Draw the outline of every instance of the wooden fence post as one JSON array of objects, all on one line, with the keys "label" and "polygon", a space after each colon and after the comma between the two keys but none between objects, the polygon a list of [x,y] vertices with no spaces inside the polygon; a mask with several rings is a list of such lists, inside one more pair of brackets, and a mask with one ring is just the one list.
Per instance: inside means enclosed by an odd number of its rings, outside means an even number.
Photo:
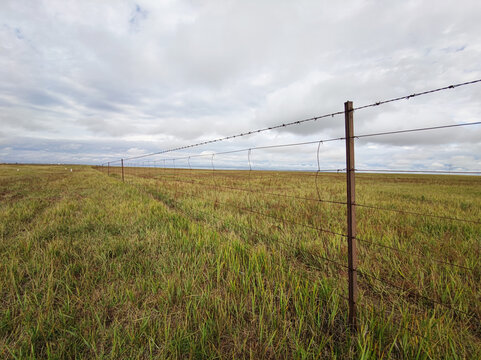
[{"label": "wooden fence post", "polygon": [[124,162],[122,158],[121,161],[121,165],[122,177],[122,181],[124,181]]},{"label": "wooden fence post", "polygon": [[356,308],[358,295],[357,280],[357,270],[358,260],[357,256],[356,235],[355,188],[355,171],[354,148],[353,108],[353,104],[350,100],[345,103],[345,128],[346,148],[347,200],[347,204],[348,256],[348,277],[349,283],[348,287],[349,309],[349,325],[353,331],[357,331],[357,310]]},{"label": "wooden fence post", "polygon": [[110,176],[110,162],[107,163],[107,168],[108,176]]}]

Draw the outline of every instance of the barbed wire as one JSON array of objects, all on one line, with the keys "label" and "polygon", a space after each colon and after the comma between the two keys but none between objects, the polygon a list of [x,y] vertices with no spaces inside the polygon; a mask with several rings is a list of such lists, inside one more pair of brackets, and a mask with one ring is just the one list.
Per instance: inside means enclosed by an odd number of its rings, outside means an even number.
[{"label": "barbed wire", "polygon": [[[192,167],[190,161],[191,158],[207,157],[211,157],[211,167],[213,166],[212,157],[214,156],[246,152],[248,153],[249,166],[252,171],[252,167],[250,163],[250,158],[252,150],[273,149],[291,147],[322,143],[326,143],[336,141],[345,140],[345,137],[338,137],[336,138],[331,138],[313,141],[279,144],[246,148],[226,151],[220,152],[214,152],[190,155],[189,156],[173,157],[161,159],[164,161],[164,168],[165,166],[165,161],[172,161],[172,168],[176,169],[175,161],[182,160],[188,160],[188,166],[191,171]],[[137,164],[144,168],[150,168],[149,163],[155,165],[156,161],[161,161],[159,160],[145,161]],[[318,172],[336,172],[338,173],[346,169],[318,169]],[[127,159],[123,159],[124,165],[132,162],[132,158]],[[118,160],[119,166],[111,166],[114,167],[120,167],[120,160]],[[111,162],[106,164],[112,164]]]},{"label": "barbed wire", "polygon": [[[323,172],[336,172],[345,171],[345,169],[321,169],[314,173],[303,173],[302,176],[314,176],[316,183],[316,190],[319,198],[314,198],[269,192],[258,190],[251,190],[246,188],[222,185],[217,185],[217,187],[228,190],[247,192],[287,198],[291,198],[295,200],[301,200],[305,201],[325,203],[343,205],[347,205],[347,202],[324,199],[320,196],[317,182],[319,174]],[[401,209],[388,208],[355,202],[357,203],[353,204],[357,207],[383,211],[400,213],[405,214],[452,221],[469,223],[481,225],[481,221],[433,214],[424,212],[419,212]],[[181,183],[210,187],[213,185],[207,184],[200,181],[179,180],[177,175],[170,173],[161,173],[160,176],[165,177],[176,177],[169,180]],[[156,167],[151,169],[163,171],[174,168],[162,168]],[[134,175],[139,176],[135,171],[142,169],[137,167],[132,167],[134,168]],[[418,171],[406,171],[409,172],[418,173]],[[262,174],[260,177],[265,178],[266,175]],[[189,163],[189,170],[193,170]],[[212,171],[205,168],[205,171]],[[356,169],[356,171],[361,171],[363,170]],[[391,170],[395,172],[400,170]],[[215,170],[219,172],[223,170]],[[277,179],[275,176],[273,179]]]},{"label": "barbed wire", "polygon": [[[372,246],[380,247],[400,253],[416,257],[427,262],[428,258],[425,254],[421,253],[422,254],[417,254],[411,250],[410,251],[401,249],[393,246],[383,244],[378,241],[373,241],[372,239],[368,239],[357,237],[354,238],[362,243]],[[472,268],[438,259],[433,257],[429,257],[429,260],[437,263],[454,267],[472,272],[474,269]]]},{"label": "barbed wire", "polygon": [[224,137],[211,140],[204,141],[189,145],[181,146],[173,148],[147,154],[137,156],[124,158],[124,160],[130,160],[139,159],[156,155],[183,150],[204,145],[220,142],[232,139],[246,136],[272,130],[290,126],[295,125],[299,125],[306,122],[316,121],[321,119],[335,116],[344,114],[344,111],[335,112],[314,117],[282,124],[245,132],[234,135]]},{"label": "barbed wire", "polygon": [[[244,207],[239,206],[216,199],[216,203],[239,210],[239,211],[248,212],[268,218],[270,218],[282,223],[286,223],[307,228],[321,232],[346,238],[348,235],[334,231],[328,230],[330,229],[321,228],[307,224],[301,223],[294,221],[280,218],[274,215],[269,214],[254,210]],[[199,194],[191,194],[189,195],[200,199],[205,200],[204,198],[201,198]],[[210,185],[214,188],[217,187],[214,185]]]},{"label": "barbed wire", "polygon": [[355,169],[355,171],[360,172],[370,172],[377,173],[375,172],[392,173],[414,173],[437,174],[464,174],[477,175],[481,175],[481,171],[462,171],[440,170],[428,170],[430,169],[422,170],[408,170],[386,169],[364,169],[360,168],[362,169]]},{"label": "barbed wire", "polygon": [[[318,254],[316,254],[316,258],[318,258],[327,262],[335,265],[340,268],[348,269],[348,266],[339,262]],[[252,228],[253,227],[248,227],[237,223],[236,226],[240,227],[246,231],[250,232],[256,235],[270,240],[270,239],[266,234],[260,233]],[[186,210],[179,207],[176,207],[177,210],[187,216],[191,220],[196,221],[194,222],[200,223],[200,221],[195,218],[191,217],[191,215]],[[222,231],[222,227],[217,227],[213,225],[206,221],[202,222],[212,229],[216,231]],[[303,263],[303,265],[309,268],[317,271],[321,270],[320,268],[309,264]],[[344,294],[337,293],[337,295],[347,301],[348,301],[348,297],[343,295]],[[214,213],[209,213],[213,219],[215,219]],[[217,225],[221,222],[217,217]],[[281,231],[283,231],[282,227],[276,227]]]},{"label": "barbed wire", "polygon": [[[432,303],[438,304],[453,311],[462,313],[469,316],[474,316],[476,315],[454,307],[453,305],[430,298],[406,288],[395,284],[358,269],[358,271],[362,276],[371,278],[395,288],[408,293],[409,295],[424,299]],[[215,203],[226,207],[234,208],[240,211],[248,212],[268,218],[271,218],[282,223],[289,223],[293,225],[302,226],[313,229],[317,231],[324,232],[342,237],[346,237],[347,235],[316,227],[301,223],[291,221],[286,219],[282,219],[275,216],[258,211],[228,203],[216,200]],[[364,239],[356,236],[356,240],[376,246],[378,246],[406,254],[413,255],[412,252],[404,250],[387,245],[376,243],[371,240]],[[431,258],[432,261],[459,268],[471,271],[474,269],[457,264],[446,262],[442,260]],[[318,254],[315,255],[322,259],[343,268],[348,268],[347,266],[334,260]],[[192,196],[200,198],[200,195],[189,194]],[[256,232],[256,231],[249,227],[249,231]]]},{"label": "barbed wire", "polygon": [[[281,128],[302,124],[308,122],[312,122],[327,118],[345,114],[345,111],[343,110],[303,119],[275,125],[254,130],[252,130],[237,134],[200,142],[188,145],[176,147],[146,154],[131,157],[127,157],[123,160],[128,160],[139,159],[155,155],[188,149],[195,147],[206,145],[255,134]],[[439,88],[426,91],[380,101],[362,106],[354,107],[352,111],[360,110],[385,104],[399,101],[446,90],[474,84],[481,82],[481,78],[476,80],[459,83]],[[355,136],[359,138],[361,136]]]},{"label": "barbed wire", "polygon": [[[431,340],[426,336],[422,334],[418,331],[406,326],[402,322],[398,322],[397,325],[403,328],[408,331],[411,335],[416,336],[422,338],[427,341]],[[381,315],[381,316],[386,314],[382,312],[381,312],[372,305],[367,303],[364,305],[369,309],[370,309],[372,313],[376,314],[377,316]]]},{"label": "barbed wire", "polygon": [[[199,223],[198,215],[205,215],[207,213],[197,214],[189,213],[188,211],[180,207],[180,203],[177,201],[178,206],[175,206],[175,209],[187,216],[191,220],[195,222]],[[271,240],[269,236],[263,233],[257,231],[251,227],[245,226],[236,221],[235,226],[241,228],[245,230],[253,233],[264,238]],[[344,269],[348,269],[348,266],[337,261],[321,255],[316,253],[316,258],[319,258],[325,261],[333,264],[339,267]],[[246,210],[245,208],[234,206],[225,202],[215,201],[212,205],[218,204],[227,207],[232,207],[238,210]],[[222,227],[212,225],[210,222],[204,221],[203,223],[217,231],[221,230],[222,232]],[[210,212],[208,214],[212,219],[216,219],[216,223],[218,224],[222,222],[220,219],[215,217],[214,213]],[[304,264],[308,267],[317,270],[322,270],[319,268],[308,264]],[[342,299],[348,300],[348,298],[342,294],[338,294]],[[200,198],[200,195],[195,195],[191,194],[189,195],[195,197]],[[284,232],[283,228],[276,226],[280,231]],[[325,231],[322,229],[316,228],[316,230]],[[303,224],[295,224],[297,225],[306,226]],[[269,217],[268,215],[264,215],[265,217]],[[254,213],[259,214],[258,211]],[[285,219],[281,221],[286,222]],[[278,220],[278,218],[274,218]]]},{"label": "barbed wire", "polygon": [[424,95],[430,94],[450,89],[454,89],[458,87],[480,83],[481,79],[476,79],[478,80],[469,81],[455,84],[446,86],[443,87],[412,94],[380,101],[366,105],[355,107],[354,106],[353,111],[360,110],[385,104],[399,101],[403,100],[407,100]]},{"label": "barbed wire", "polygon": [[[330,203],[343,205],[347,205],[347,203],[326,200],[301,197],[297,197],[292,195],[272,193],[261,191],[256,191],[244,188],[239,188],[227,186],[207,184],[198,182],[175,179],[170,179],[169,181],[177,182],[187,184],[204,186],[205,187],[210,187],[218,190],[220,188],[228,190],[241,191],[272,196],[284,197],[307,201],[312,201]],[[359,241],[371,245],[410,255],[414,255],[423,260],[425,259],[426,255],[424,254],[416,254],[411,251],[404,250],[378,242],[360,237],[355,237]],[[465,266],[430,257],[430,260],[437,263],[470,271],[473,271],[473,269]],[[270,217],[272,217],[272,215],[261,213],[247,208],[235,207],[238,209],[255,213],[255,214]],[[296,225],[300,225],[310,227],[309,225],[301,224],[295,222],[287,221]],[[346,237],[346,235],[334,232],[329,233]],[[324,232],[330,232],[326,229],[322,229],[314,228]],[[273,217],[277,220],[280,218]],[[455,221],[459,219],[451,219]]]},{"label": "barbed wire", "polygon": [[[222,155],[238,153],[242,152],[246,152],[254,150],[258,150],[290,147],[308,145],[312,144],[316,144],[320,142],[324,143],[336,141],[345,140],[345,137],[339,137],[335,138],[331,138],[320,140],[292,143],[261,146],[252,147],[233,150],[224,151],[220,152],[213,152],[201,154],[197,154],[186,156],[171,158],[166,158],[168,161],[173,159],[178,160],[183,160],[193,158],[202,157],[206,157],[214,155]],[[124,161],[128,160],[132,159],[124,159]]]},{"label": "barbed wire", "polygon": [[258,191],[245,188],[236,187],[220,185],[214,186],[215,185],[200,182],[176,179],[169,178],[169,181],[177,182],[187,184],[198,185],[206,187],[215,188],[219,188],[229,190],[240,191],[249,193],[260,194],[271,196],[283,197],[284,198],[289,198],[297,200],[317,202],[324,203],[342,205],[347,205],[347,203],[345,202],[331,200],[310,198],[292,195],[276,193],[268,192],[263,191],[259,190]]},{"label": "barbed wire", "polygon": [[446,216],[440,215],[436,215],[428,213],[424,213],[407,210],[395,209],[376,206],[364,204],[357,203],[353,204],[357,207],[361,207],[371,209],[383,211],[395,212],[404,214],[420,216],[440,219],[447,220],[463,222],[476,224],[481,225],[481,221],[472,220]]},{"label": "barbed wire", "polygon": [[[333,237],[319,236],[323,233],[342,238],[349,238],[336,227],[329,228],[329,222],[320,226],[309,217],[304,217],[299,223],[297,218],[286,218],[286,212],[270,209],[254,209],[250,197],[247,207],[228,201],[222,201],[221,190],[241,191],[250,194],[260,194],[270,197],[281,197],[304,201],[308,201],[346,206],[346,202],[323,199],[319,189],[318,180],[321,172],[342,171],[347,169],[331,169],[321,170],[320,161],[320,153],[321,145],[326,142],[346,140],[344,137],[302,142],[259,146],[232,150],[166,158],[158,160],[142,161],[142,170],[133,166],[138,160],[153,156],[179,151],[272,130],[345,114],[344,110],[310,118],[197,143],[109,162],[112,172],[118,172],[116,164],[127,162],[133,167],[132,172],[144,178],[163,181],[166,189],[175,184],[175,199],[172,199],[175,209],[194,221],[202,221],[208,226],[226,231],[223,221],[212,221],[216,219],[215,210],[209,213],[210,222],[204,214],[192,214],[183,209],[182,202],[177,200],[179,196],[183,199],[187,197],[200,199],[215,209],[219,206],[236,210],[226,212],[232,216],[250,222],[248,227],[237,221],[231,230],[239,237],[240,229],[266,239],[272,239],[256,229],[252,222],[258,225],[278,222],[271,228],[277,228],[285,235],[290,230],[304,227],[318,232],[318,238],[329,239]],[[251,161],[251,152],[256,150],[282,148],[317,144],[317,171],[305,176],[315,176],[315,185],[318,198],[285,194],[281,194],[257,187],[253,190],[251,175],[253,168]],[[477,308],[471,304],[465,305],[446,302],[438,293],[431,294],[434,298],[424,295],[424,290],[404,278],[399,285],[399,279],[391,280],[395,275],[391,274],[385,278],[381,275],[366,271],[362,268],[356,268],[360,278],[373,280],[363,282],[371,287],[375,286],[374,281],[398,290],[398,296],[408,302],[414,302],[412,298],[421,299],[432,305],[435,310],[438,305],[458,315],[463,314],[472,319],[479,319]],[[472,276],[476,276],[475,268],[454,263],[449,259],[444,259],[445,255],[431,256],[426,254],[435,253],[435,246],[425,243],[417,242],[419,249],[415,251],[402,249],[403,243],[398,246],[382,243],[383,238],[381,234],[381,240],[369,239],[359,235],[353,238],[363,245],[391,251],[397,254],[413,257],[413,261],[432,262],[464,270]],[[214,163],[216,156],[239,153],[247,152],[249,172],[249,188],[225,185],[222,184],[218,162]],[[176,161],[187,160],[189,173],[192,173],[191,158],[210,157],[211,167],[207,169],[211,172],[210,184],[199,181],[189,181],[182,177],[184,168]],[[481,121],[369,133],[353,136],[354,140],[373,137],[480,125]],[[481,225],[480,221],[406,210],[386,208],[359,203],[353,203],[356,207],[382,211],[389,211],[411,215],[476,224]],[[356,111],[389,103],[481,82],[480,80],[466,82],[361,106],[349,110]],[[416,173],[481,175],[481,171],[407,170],[385,169],[361,169],[354,169],[359,172]],[[349,269],[349,267],[332,257],[327,244],[325,250],[327,256],[315,253],[315,258],[321,260],[316,265],[326,262],[334,265],[338,268]],[[198,188],[187,193],[185,188],[177,184],[186,184],[214,189],[214,196],[207,200]],[[150,169],[157,169],[156,161],[163,161],[165,171],[173,168],[173,177],[168,170],[157,179]],[[420,307],[427,306],[422,301],[411,305]],[[309,256],[304,265],[311,267],[307,262],[313,262]],[[339,242],[339,251],[346,244]],[[172,162],[171,167],[166,167],[166,161]],[[272,200],[261,199],[266,205]],[[303,234],[316,235],[315,233],[304,231]],[[473,265],[466,259],[466,265]],[[468,311],[458,308],[462,307]]]},{"label": "barbed wire", "polygon": [[407,293],[411,296],[428,301],[432,304],[436,304],[442,306],[447,309],[454,312],[459,314],[463,314],[469,317],[477,318],[477,315],[473,313],[470,313],[461,309],[457,308],[452,304],[443,302],[426,296],[419,293],[415,291],[393,283],[393,282],[381,278],[358,268],[357,271],[358,274],[366,278],[369,278],[383,284],[386,284],[391,287],[401,291]]},{"label": "barbed wire", "polygon": [[452,128],[459,127],[476,125],[480,125],[481,121],[477,121],[479,122],[475,122],[461,123],[444,125],[419,128],[400,130],[389,131],[374,133],[363,134],[354,136],[355,139],[367,138],[368,137],[383,136],[397,134],[415,132],[428,131],[435,130]]},{"label": "barbed wire", "polygon": [[[364,204],[356,202],[354,205],[357,207],[383,211],[399,213],[446,220],[469,223],[481,225],[481,221],[453,217],[413,211],[401,209],[396,209]],[[324,199],[320,197],[318,192],[318,198],[314,198],[269,192],[258,190],[253,190],[246,188],[222,185],[217,185],[218,188],[229,190],[247,192],[257,194],[261,194],[286,198],[290,198],[296,200],[325,203],[343,205],[347,205],[347,202]],[[182,180],[174,173],[161,173],[160,176],[167,178],[171,181],[187,184],[209,187],[213,186],[212,184],[204,183],[200,181],[188,180]],[[345,171],[345,169],[322,169],[317,172],[310,174],[303,174],[303,176],[314,176],[317,182],[319,172],[334,172]],[[174,168],[151,168],[162,171]],[[143,175],[148,177],[148,170]],[[139,176],[139,174],[134,171],[134,175]],[[134,167],[134,168],[139,170],[143,168]],[[318,191],[318,184],[316,184],[316,188]],[[210,171],[212,170],[205,169],[205,171]],[[264,178],[265,174],[260,176]]]}]

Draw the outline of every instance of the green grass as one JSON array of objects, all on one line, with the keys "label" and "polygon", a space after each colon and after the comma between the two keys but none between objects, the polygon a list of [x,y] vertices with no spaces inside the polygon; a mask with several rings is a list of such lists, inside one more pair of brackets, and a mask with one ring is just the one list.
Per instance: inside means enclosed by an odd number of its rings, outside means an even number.
[{"label": "green grass", "polygon": [[[351,334],[347,321],[347,269],[325,259],[347,265],[347,244],[343,237],[315,230],[320,228],[342,234],[346,232],[345,206],[304,199],[346,200],[344,175],[277,172],[208,171],[127,169],[125,184],[120,181],[118,168],[111,169],[111,176],[88,167],[74,166],[72,173],[61,166],[1,166],[0,178],[0,358],[15,359],[109,358],[114,359],[157,358],[228,359],[391,358],[448,359],[481,357],[481,279],[480,260],[481,224],[357,207],[359,246],[359,280],[359,331]],[[391,175],[358,174],[356,192],[358,204],[481,221],[481,178],[464,176]],[[438,303],[447,304],[462,311],[453,311]]]}]

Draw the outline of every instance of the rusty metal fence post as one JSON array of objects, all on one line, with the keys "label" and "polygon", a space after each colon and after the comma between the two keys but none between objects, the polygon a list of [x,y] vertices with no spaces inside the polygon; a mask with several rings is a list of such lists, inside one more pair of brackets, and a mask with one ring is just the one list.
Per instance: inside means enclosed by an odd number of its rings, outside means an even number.
[{"label": "rusty metal fence post", "polygon": [[350,100],[344,103],[345,109],[345,126],[346,148],[347,200],[347,204],[348,256],[348,277],[349,283],[348,288],[349,310],[349,325],[353,331],[357,331],[357,310],[356,308],[358,295],[357,280],[357,268],[358,262],[356,240],[356,222],[355,199],[355,171],[354,148],[353,110],[353,104]]},{"label": "rusty metal fence post", "polygon": [[122,158],[121,161],[121,167],[122,177],[122,181],[124,181],[124,162]]}]

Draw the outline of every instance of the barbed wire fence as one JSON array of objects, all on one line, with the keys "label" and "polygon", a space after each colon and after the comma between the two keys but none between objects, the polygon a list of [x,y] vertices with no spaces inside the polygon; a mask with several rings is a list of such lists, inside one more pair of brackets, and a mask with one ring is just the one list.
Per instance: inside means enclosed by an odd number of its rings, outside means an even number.
[{"label": "barbed wire fence", "polygon": [[[425,277],[442,267],[456,273],[477,281],[473,297],[479,296],[480,263],[464,261],[448,252],[444,258],[438,248],[451,241],[446,238],[440,239],[440,245],[411,234],[415,245],[403,243],[402,239],[411,239],[409,233],[398,236],[389,236],[390,229],[373,230],[359,225],[356,211],[366,211],[363,220],[372,214],[394,214],[393,221],[402,217],[412,226],[438,226],[436,222],[449,222],[443,236],[456,228],[468,233],[464,225],[474,226],[478,238],[477,259],[479,259],[481,224],[479,219],[406,208],[400,209],[389,204],[379,205],[356,199],[356,180],[367,181],[370,173],[391,174],[434,174],[481,175],[481,170],[458,171],[429,169],[417,170],[355,167],[355,143],[366,139],[412,133],[433,132],[458,128],[472,128],[481,125],[481,121],[458,123],[357,134],[354,130],[354,114],[382,105],[480,83],[480,79],[355,107],[349,100],[344,105],[344,110],[215,139],[107,162],[95,168],[123,180],[135,182],[139,179],[153,182],[159,189],[154,195],[190,220],[206,225],[222,233],[230,232],[248,241],[296,245],[296,260],[308,269],[326,269],[325,275],[347,286],[339,286],[338,296],[347,302],[349,327],[354,332],[359,329],[359,310],[368,309],[372,312],[395,313],[392,309],[402,304],[415,312],[424,309],[446,313],[471,324],[474,332],[480,333],[481,308],[476,301],[466,303],[459,300],[453,288],[450,297],[441,296],[434,285],[426,285]],[[191,152],[194,149],[274,130],[344,116],[345,131],[343,136],[302,142],[246,147],[223,151]],[[315,154],[314,166],[308,171],[270,171],[263,168],[262,151],[278,151],[285,148],[302,149]],[[324,148],[330,144],[345,146],[345,166],[321,166]],[[418,279],[413,279],[399,269],[400,263],[411,263],[414,258],[421,264],[429,264],[429,274],[420,274]],[[412,326],[400,325],[414,337],[424,338],[417,323]],[[295,187],[304,180],[314,185],[308,190]],[[387,262],[384,267],[378,268],[371,266],[371,261]],[[306,244],[317,249],[315,256],[305,249]],[[332,185],[335,191],[327,190],[326,184]],[[326,161],[330,164],[339,165],[339,163]],[[390,299],[395,294],[397,301]]]}]

